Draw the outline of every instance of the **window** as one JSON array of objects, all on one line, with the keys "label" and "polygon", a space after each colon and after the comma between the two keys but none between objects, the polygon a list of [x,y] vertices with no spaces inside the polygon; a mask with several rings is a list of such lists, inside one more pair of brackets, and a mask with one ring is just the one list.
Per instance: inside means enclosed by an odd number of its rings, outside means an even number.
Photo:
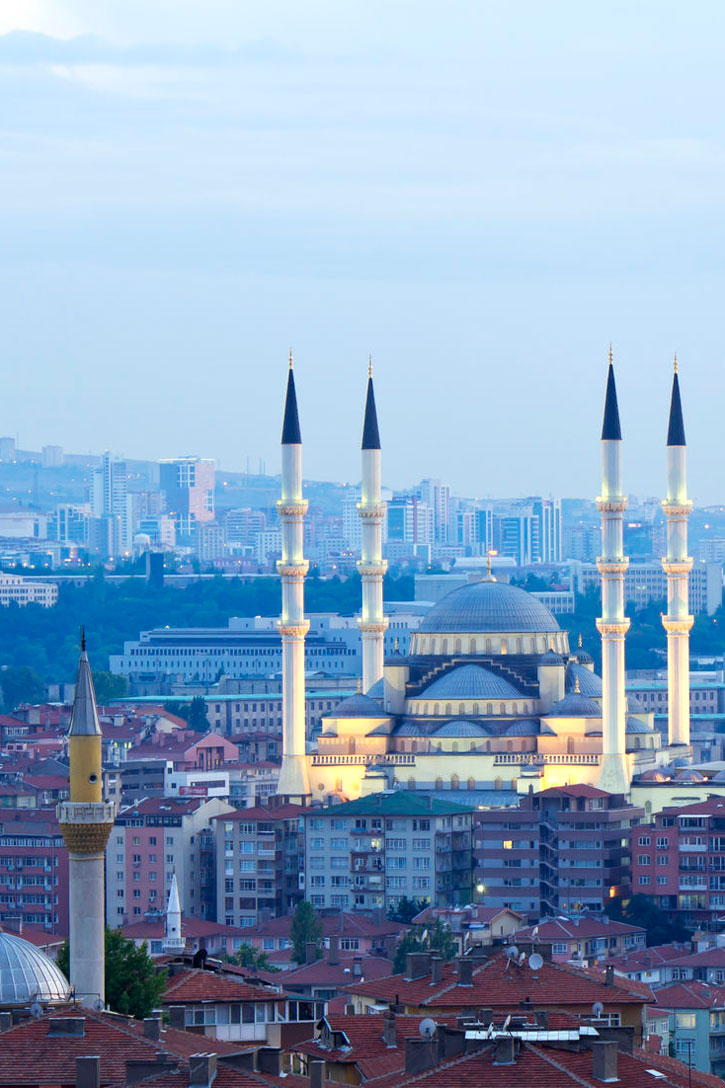
[{"label": "window", "polygon": [[676,1028],[693,1029],[696,1027],[696,1012],[681,1012],[677,1011],[675,1015],[675,1020]]},{"label": "window", "polygon": [[638,841],[638,846],[648,846],[651,844],[651,840],[650,836],[646,836],[642,835],[644,836],[639,836]]},{"label": "window", "polygon": [[641,865],[651,865],[651,855],[638,855],[638,863]]},{"label": "window", "polygon": [[640,875],[638,881],[639,885],[645,886],[651,884],[651,879],[649,875]]},{"label": "window", "polygon": [[552,947],[552,953],[555,954],[564,955],[568,953],[568,942],[553,942]]}]

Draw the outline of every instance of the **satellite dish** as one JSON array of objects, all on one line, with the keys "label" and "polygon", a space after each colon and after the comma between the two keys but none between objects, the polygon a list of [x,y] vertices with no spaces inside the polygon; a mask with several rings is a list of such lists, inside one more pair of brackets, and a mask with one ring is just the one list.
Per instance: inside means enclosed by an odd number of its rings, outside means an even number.
[{"label": "satellite dish", "polygon": [[593,1004],[592,1009],[593,1015],[597,1018],[601,1018],[604,1008],[602,1002],[598,1001]]},{"label": "satellite dish", "polygon": [[516,945],[512,945],[507,949],[506,956],[509,961],[518,957],[519,955],[519,950]]},{"label": "satellite dish", "polygon": [[542,956],[539,953],[535,952],[529,957],[529,967],[532,971],[536,971],[540,969],[543,965],[544,961]]},{"label": "satellite dish", "polygon": [[422,1037],[429,1039],[433,1037],[436,1031],[436,1022],[430,1018],[424,1018],[419,1025],[419,1032]]},{"label": "satellite dish", "polygon": [[505,1032],[508,1030],[511,1020],[511,1015],[509,1014],[504,1021],[502,1028],[502,1031]]},{"label": "satellite dish", "polygon": [[538,936],[539,932],[539,927],[540,926],[536,925],[533,930],[532,933],[532,940],[536,940]]},{"label": "satellite dish", "polygon": [[94,1003],[94,1009],[99,1012],[103,1012],[105,1008],[105,1003],[103,999],[99,996]]},{"label": "satellite dish", "polygon": [[524,963],[526,959],[526,953],[522,951],[517,961],[518,966],[523,966]]},{"label": "satellite dish", "polygon": [[43,1014],[43,1008],[39,1001],[35,999],[30,1006],[29,1010],[32,1017],[36,1019],[40,1018]]}]

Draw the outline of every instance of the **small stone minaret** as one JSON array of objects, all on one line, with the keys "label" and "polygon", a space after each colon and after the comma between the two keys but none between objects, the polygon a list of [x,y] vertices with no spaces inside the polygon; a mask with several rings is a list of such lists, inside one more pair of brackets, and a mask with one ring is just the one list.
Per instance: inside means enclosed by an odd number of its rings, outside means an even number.
[{"label": "small stone minaret", "polygon": [[277,504],[282,530],[282,557],[277,566],[282,582],[282,614],[278,626],[282,639],[283,706],[283,756],[277,795],[300,801],[310,794],[306,757],[305,730],[305,637],[310,625],[304,618],[304,581],[309,565],[303,556],[303,521],[308,505],[302,494],[302,447],[293,370],[293,359],[290,351],[288,380],[282,434],[282,498]]},{"label": "small stone minaret", "polygon": [[629,562],[623,555],[623,514],[628,502],[622,490],[622,442],[611,347],[601,441],[602,455],[602,493],[596,502],[602,518],[602,553],[597,562],[601,578],[602,616],[596,621],[602,640],[602,678],[603,682],[602,719],[603,740],[599,782],[601,788],[613,793],[626,792],[629,788],[629,777],[626,760],[625,636],[630,624],[624,613],[624,575]]},{"label": "small stone minaret", "polygon": [[693,616],[689,614],[689,574],[693,561],[688,555],[687,519],[692,511],[692,503],[687,496],[686,467],[686,444],[677,367],[677,361],[675,356],[673,381],[667,441],[667,496],[662,505],[667,525],[667,553],[663,561],[663,568],[667,576],[668,598],[667,616],[663,616],[663,624],[667,633],[668,673],[668,732],[669,744],[690,744],[689,673],[689,632],[693,624]]},{"label": "small stone minaret", "polygon": [[357,563],[362,582],[362,611],[358,621],[362,642],[362,690],[367,693],[372,686],[383,677],[384,651],[384,635],[388,622],[384,615],[383,596],[383,580],[388,565],[382,557],[382,527],[385,514],[385,505],[381,499],[381,451],[372,377],[372,363],[370,360],[362,440],[362,478],[361,501],[357,506],[361,522],[361,560]]},{"label": "small stone minaret", "polygon": [[166,931],[163,943],[163,952],[172,954],[183,952],[185,948],[185,940],[182,936],[181,927],[181,909],[176,876],[174,872],[172,879],[168,900],[166,915]]},{"label": "small stone minaret", "polygon": [[61,830],[69,855],[69,911],[70,981],[78,1001],[89,1008],[100,1009],[105,1005],[105,979],[104,925],[105,911],[104,878],[104,852],[115,817],[114,805],[102,800],[102,737],[97,712],[91,672],[82,632],[80,658],[69,732],[70,800],[59,804],[57,812]]}]

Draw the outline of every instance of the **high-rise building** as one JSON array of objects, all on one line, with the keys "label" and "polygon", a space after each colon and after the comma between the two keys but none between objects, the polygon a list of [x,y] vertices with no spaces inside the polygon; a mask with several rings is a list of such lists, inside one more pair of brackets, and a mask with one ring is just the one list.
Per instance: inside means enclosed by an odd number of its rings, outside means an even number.
[{"label": "high-rise building", "polygon": [[128,490],[127,470],[125,461],[113,457],[108,451],[102,455],[101,466],[93,471],[90,493],[91,507],[93,519],[103,524],[89,527],[89,543],[102,554],[119,554],[130,550],[133,532],[131,506]]},{"label": "high-rise building", "polygon": [[432,512],[433,524],[433,538],[436,543],[444,544],[449,542],[449,528],[451,493],[450,486],[435,479],[426,479],[421,482],[418,490],[419,498],[428,505]]},{"label": "high-rise building", "polygon": [[215,466],[213,461],[196,457],[183,457],[160,462],[160,487],[165,496],[167,512],[173,517],[176,525],[177,539],[184,544],[192,543],[197,523],[212,521],[215,515],[214,493],[215,481]]}]

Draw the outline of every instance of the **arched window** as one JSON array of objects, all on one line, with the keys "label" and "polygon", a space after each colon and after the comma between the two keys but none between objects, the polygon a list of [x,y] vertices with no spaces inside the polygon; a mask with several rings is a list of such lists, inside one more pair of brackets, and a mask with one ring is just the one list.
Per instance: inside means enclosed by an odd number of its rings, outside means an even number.
[{"label": "arched window", "polygon": [[476,639],[471,637],[469,644],[469,654],[476,654]]},{"label": "arched window", "polygon": [[438,777],[435,781],[435,787],[433,787],[437,790],[442,790],[443,786],[442,778]]},{"label": "arched window", "polygon": [[465,713],[465,707],[464,703],[460,702],[459,705],[458,709],[458,713],[460,717],[463,717]]},{"label": "arched window", "polygon": [[448,640],[444,638],[442,641],[441,652],[445,656],[448,652]]},{"label": "arched window", "polygon": [[440,712],[438,703],[434,703],[433,715],[438,716]]},{"label": "arched window", "polygon": [[513,744],[511,740],[506,741],[506,751],[508,752],[512,752],[513,750]]},{"label": "arched window", "polygon": [[474,717],[479,715],[480,711],[479,710],[479,704],[474,702],[473,706],[472,713]]},{"label": "arched window", "polygon": [[458,743],[459,742],[456,741],[452,742],[451,751],[457,753],[458,751]]},{"label": "arched window", "polygon": [[454,651],[456,654],[460,654],[462,650],[462,642],[460,638],[455,640],[455,647]]},{"label": "arched window", "polygon": [[492,642],[490,638],[486,638],[485,643],[485,649],[486,653],[491,653],[492,647]]},{"label": "arched window", "polygon": [[457,790],[459,787],[459,779],[458,775],[454,774],[451,777],[451,789]]},{"label": "arched window", "polygon": [[469,777],[467,784],[468,789],[471,790],[475,789],[476,783],[475,784],[475,779],[473,777]]},{"label": "arched window", "polygon": [[487,707],[487,712],[486,710],[487,715],[492,716],[493,714],[493,704],[488,702]]},{"label": "arched window", "polygon": [[411,752],[415,754],[418,750],[418,744],[416,740],[413,740],[411,744]]},{"label": "arched window", "polygon": [[413,777],[409,777],[407,781],[407,788],[410,790],[416,790],[416,782]]},{"label": "arched window", "polygon": [[490,753],[492,748],[491,741],[487,739],[485,746],[485,748],[486,752]]},{"label": "arched window", "polygon": [[445,715],[447,716],[451,716],[452,714],[452,704],[448,703],[447,705],[446,703]]}]

